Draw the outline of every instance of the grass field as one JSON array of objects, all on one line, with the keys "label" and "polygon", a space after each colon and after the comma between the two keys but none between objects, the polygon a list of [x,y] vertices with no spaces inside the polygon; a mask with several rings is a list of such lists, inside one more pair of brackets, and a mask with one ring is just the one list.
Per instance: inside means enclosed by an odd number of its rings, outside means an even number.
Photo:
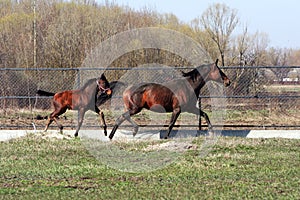
[{"label": "grass field", "polygon": [[295,84],[296,85],[288,85],[272,84],[274,85],[265,86],[266,91],[273,93],[290,92],[295,92],[299,93],[300,91],[300,86]]},{"label": "grass field", "polygon": [[[173,163],[166,167],[154,171],[142,173],[132,173],[119,171],[106,166],[89,153],[80,139],[63,140],[55,139],[45,139],[32,135],[23,138],[0,143],[0,199],[300,199],[300,140],[276,139],[252,139],[229,137],[220,137],[206,157],[199,157],[199,148],[188,150]],[[115,143],[116,147],[122,148],[126,151],[141,151],[141,148],[134,148],[129,144]],[[203,142],[203,137],[193,139],[193,145],[200,146]]]}]

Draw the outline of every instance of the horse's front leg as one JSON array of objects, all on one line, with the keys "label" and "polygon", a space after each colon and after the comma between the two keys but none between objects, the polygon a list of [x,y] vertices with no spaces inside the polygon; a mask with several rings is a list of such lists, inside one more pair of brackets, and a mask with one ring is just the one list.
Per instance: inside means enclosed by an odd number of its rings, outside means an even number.
[{"label": "horse's front leg", "polygon": [[99,114],[100,116],[100,121],[103,127],[104,131],[104,135],[107,136],[107,126],[105,121],[105,117],[103,111],[101,111],[96,105],[95,108],[95,112]]},{"label": "horse's front leg", "polygon": [[78,114],[79,120],[78,118],[78,123],[75,134],[74,135],[76,138],[78,135],[78,133],[83,122],[84,117],[86,110],[84,109],[80,109],[78,110]]},{"label": "horse's front leg", "polygon": [[[208,126],[208,130],[210,131],[214,128],[213,127],[211,123],[207,114],[200,109],[195,106],[194,108],[189,110],[189,112],[197,115],[201,117],[201,116],[204,117],[205,120]],[[199,131],[200,129],[200,123],[199,125]]]},{"label": "horse's front leg", "polygon": [[103,126],[104,131],[104,135],[107,136],[107,126],[105,120],[104,114],[101,110],[99,114],[100,116],[100,120]]},{"label": "horse's front leg", "polygon": [[200,112],[200,116],[204,117],[208,126],[208,129],[209,131],[213,129],[211,128],[213,128],[211,123],[207,114],[201,110],[199,110]]},{"label": "horse's front leg", "polygon": [[173,128],[176,121],[181,112],[181,108],[179,106],[177,109],[176,107],[173,111],[170,122],[168,129],[168,131],[164,138],[164,139],[168,139],[169,136],[172,130],[172,128]]}]

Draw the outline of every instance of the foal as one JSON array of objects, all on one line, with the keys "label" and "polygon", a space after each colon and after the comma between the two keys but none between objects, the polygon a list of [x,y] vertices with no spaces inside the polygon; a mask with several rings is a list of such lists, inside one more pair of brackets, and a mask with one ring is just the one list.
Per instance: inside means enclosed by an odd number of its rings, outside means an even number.
[{"label": "foal", "polygon": [[111,91],[109,83],[103,73],[99,78],[95,78],[88,80],[82,88],[75,90],[69,90],[61,92],[55,93],[46,92],[41,90],[37,90],[37,94],[44,96],[53,96],[52,103],[55,110],[49,115],[47,123],[44,131],[46,131],[51,123],[55,121],[59,128],[62,133],[63,127],[58,121],[58,117],[69,109],[70,110],[78,110],[79,116],[78,124],[74,136],[77,137],[78,133],[83,121],[84,117],[86,111],[91,110],[95,112],[100,115],[102,124],[103,124],[104,131],[105,137],[107,134],[107,125],[106,125],[103,112],[98,108],[96,104],[98,92],[105,93],[109,96],[111,95],[112,91]]}]

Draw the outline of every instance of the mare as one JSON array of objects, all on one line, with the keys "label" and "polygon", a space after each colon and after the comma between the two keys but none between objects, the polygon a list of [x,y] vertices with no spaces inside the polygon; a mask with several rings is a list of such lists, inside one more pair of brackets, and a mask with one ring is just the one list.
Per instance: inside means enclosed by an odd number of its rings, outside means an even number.
[{"label": "mare", "polygon": [[112,139],[118,127],[126,120],[130,122],[134,126],[133,135],[135,136],[138,131],[138,125],[130,117],[140,112],[144,108],[156,112],[172,112],[171,120],[168,126],[168,130],[164,138],[167,139],[177,119],[181,112],[189,112],[204,117],[208,125],[209,130],[211,130],[212,126],[206,113],[199,109],[196,105],[197,100],[200,93],[200,89],[204,86],[206,82],[210,80],[223,83],[226,87],[230,85],[230,80],[217,65],[218,60],[214,63],[200,66],[187,73],[182,72],[184,77],[161,84],[153,83],[145,83],[138,85],[129,86],[123,93],[123,99],[126,112],[119,117],[118,117],[112,130],[109,136],[110,139]]},{"label": "mare", "polygon": [[100,91],[100,96],[105,93],[110,98],[112,91],[110,85],[106,78],[103,73],[99,78],[94,78],[87,81],[80,89],[72,90],[68,90],[56,93],[47,92],[42,90],[38,90],[36,94],[43,96],[53,96],[52,103],[55,110],[49,115],[47,123],[44,131],[46,131],[51,123],[55,121],[59,128],[62,133],[63,127],[58,121],[58,117],[69,109],[70,110],[78,110],[78,117],[79,115],[78,124],[74,136],[77,137],[78,133],[83,121],[84,117],[86,111],[91,110],[95,112],[100,115],[102,124],[103,124],[104,131],[105,137],[107,134],[107,127],[104,119],[104,115],[102,111],[98,108],[96,104],[97,100],[97,95]]}]

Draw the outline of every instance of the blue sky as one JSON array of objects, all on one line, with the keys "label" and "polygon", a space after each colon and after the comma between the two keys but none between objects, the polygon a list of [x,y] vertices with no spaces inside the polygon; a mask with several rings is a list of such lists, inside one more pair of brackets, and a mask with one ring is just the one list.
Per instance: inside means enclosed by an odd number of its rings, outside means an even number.
[{"label": "blue sky", "polygon": [[[187,23],[201,15],[208,7],[214,3],[224,3],[231,8],[237,9],[240,20],[242,23],[247,24],[249,32],[254,33],[257,31],[267,33],[270,40],[270,46],[285,48],[295,48],[300,49],[300,0],[253,0],[249,1],[235,0],[225,0],[221,1],[213,0],[142,0],[113,0],[116,4],[128,6],[137,10],[146,7],[151,8],[161,13],[173,13],[181,20]],[[106,0],[96,0],[100,3]]]}]

